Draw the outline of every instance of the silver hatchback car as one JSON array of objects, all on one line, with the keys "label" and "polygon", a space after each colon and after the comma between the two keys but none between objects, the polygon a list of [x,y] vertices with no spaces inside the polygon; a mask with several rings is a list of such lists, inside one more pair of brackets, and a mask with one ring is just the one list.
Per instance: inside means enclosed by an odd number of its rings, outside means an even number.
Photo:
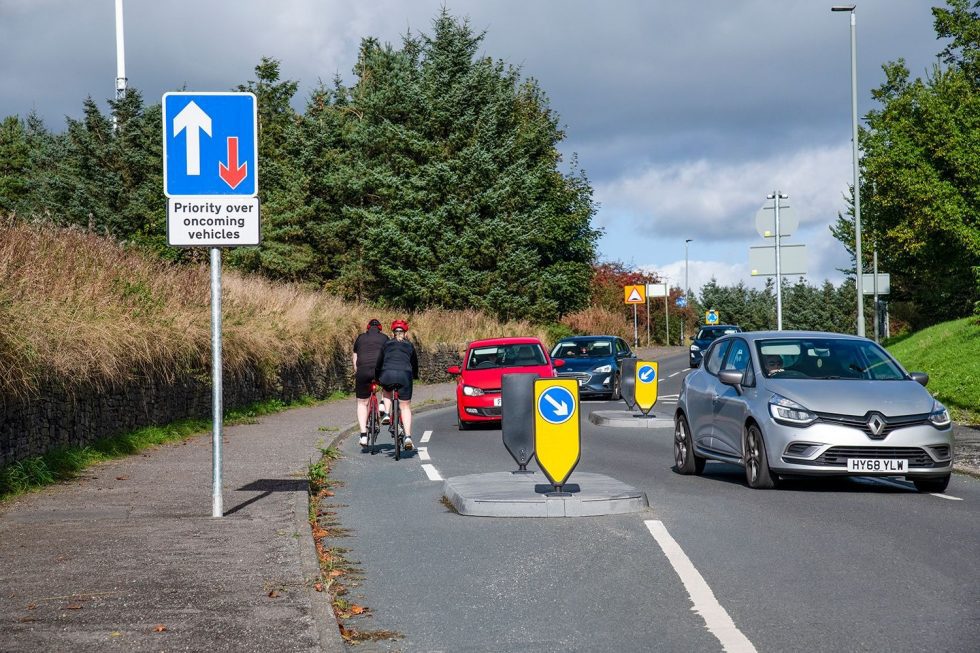
[{"label": "silver hatchback car", "polygon": [[947,487],[953,467],[953,437],[949,412],[925,390],[928,374],[907,372],[885,350],[871,340],[847,335],[819,332],[770,331],[731,334],[715,341],[704,357],[704,363],[684,379],[675,416],[674,454],[676,469],[681,474],[702,474],[707,459],[744,465],[749,487],[772,488],[782,476],[852,475],[857,476],[902,476],[912,481],[920,492],[943,492]]}]

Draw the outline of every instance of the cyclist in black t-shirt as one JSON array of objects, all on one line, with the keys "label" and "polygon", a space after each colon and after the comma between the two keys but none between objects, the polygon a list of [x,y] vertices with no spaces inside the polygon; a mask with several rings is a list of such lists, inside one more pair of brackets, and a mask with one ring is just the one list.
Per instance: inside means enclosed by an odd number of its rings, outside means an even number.
[{"label": "cyclist in black t-shirt", "polygon": [[385,403],[390,402],[392,387],[396,384],[401,385],[398,389],[401,417],[405,433],[404,447],[408,450],[413,449],[414,445],[411,438],[411,430],[412,418],[410,402],[413,388],[413,379],[419,379],[418,359],[414,346],[404,337],[409,327],[406,321],[396,320],[390,325],[395,338],[384,343],[375,365],[375,376],[384,388]]},{"label": "cyclist in black t-shirt", "polygon": [[[382,347],[390,339],[381,332],[381,322],[376,319],[371,319],[368,324],[366,332],[358,335],[354,342],[352,360],[355,373],[355,393],[357,405],[356,411],[358,423],[360,428],[360,446],[367,446],[367,429],[368,405],[371,392],[371,386],[375,379],[375,367]],[[386,414],[388,404],[380,406],[382,414]]]}]

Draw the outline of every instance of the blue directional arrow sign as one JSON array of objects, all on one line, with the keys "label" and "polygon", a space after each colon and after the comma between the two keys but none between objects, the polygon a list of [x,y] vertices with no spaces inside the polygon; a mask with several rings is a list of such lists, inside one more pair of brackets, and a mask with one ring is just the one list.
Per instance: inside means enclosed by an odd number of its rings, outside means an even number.
[{"label": "blue directional arrow sign", "polygon": [[552,424],[561,424],[569,420],[575,412],[575,398],[570,391],[563,387],[553,386],[541,393],[538,403],[538,412],[543,419]]},{"label": "blue directional arrow sign", "polygon": [[164,191],[166,196],[255,196],[258,192],[257,169],[257,98],[251,93],[204,93],[176,92],[163,95],[163,127]]},{"label": "blue directional arrow sign", "polygon": [[657,374],[655,368],[650,365],[642,365],[637,374],[638,380],[642,383],[650,383],[655,381]]}]

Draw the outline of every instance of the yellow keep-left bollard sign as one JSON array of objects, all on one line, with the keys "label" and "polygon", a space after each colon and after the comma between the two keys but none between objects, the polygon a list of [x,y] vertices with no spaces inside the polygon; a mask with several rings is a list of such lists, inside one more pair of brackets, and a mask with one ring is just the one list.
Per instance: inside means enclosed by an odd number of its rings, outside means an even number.
[{"label": "yellow keep-left bollard sign", "polygon": [[538,464],[552,485],[559,486],[564,484],[579,461],[581,448],[579,396],[577,379],[539,378],[534,382],[535,430],[535,454]]},{"label": "yellow keep-left bollard sign", "polygon": [[657,401],[658,395],[659,373],[659,363],[651,361],[637,361],[635,370],[635,388],[634,392],[635,402],[644,415],[648,414]]}]

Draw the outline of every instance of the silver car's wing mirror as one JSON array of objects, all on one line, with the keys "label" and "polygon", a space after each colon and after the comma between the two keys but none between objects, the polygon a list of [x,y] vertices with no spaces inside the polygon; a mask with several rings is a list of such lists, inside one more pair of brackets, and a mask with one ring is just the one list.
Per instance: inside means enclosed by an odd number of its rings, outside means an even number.
[{"label": "silver car's wing mirror", "polygon": [[910,375],[911,379],[915,381],[924,387],[928,384],[929,380],[929,374],[922,372],[911,372]]},{"label": "silver car's wing mirror", "polygon": [[735,370],[723,370],[718,373],[719,380],[724,384],[734,386],[740,395],[742,391],[741,383],[742,384],[744,374],[743,371]]}]

